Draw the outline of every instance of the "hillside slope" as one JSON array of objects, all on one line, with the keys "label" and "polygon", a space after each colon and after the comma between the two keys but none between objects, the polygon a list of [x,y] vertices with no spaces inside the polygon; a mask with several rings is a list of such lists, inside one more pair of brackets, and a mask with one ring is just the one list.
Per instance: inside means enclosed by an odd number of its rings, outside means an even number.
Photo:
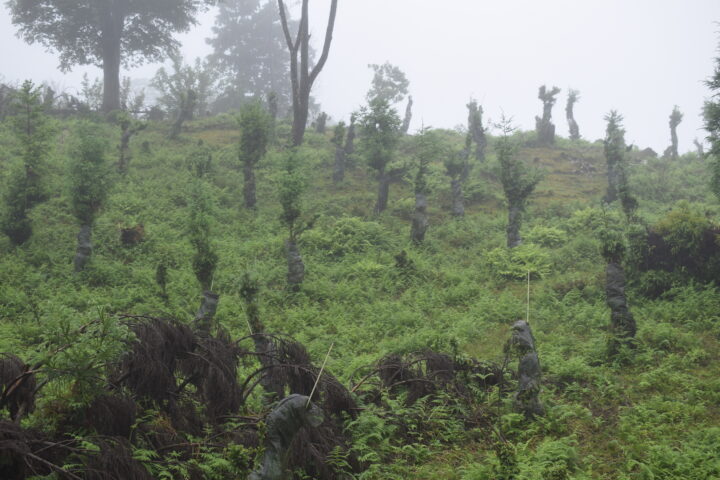
[{"label": "hillside slope", "polygon": [[[338,472],[356,469],[357,478],[423,478],[464,479],[504,478],[703,479],[720,477],[720,293],[715,286],[681,281],[653,300],[630,288],[628,296],[639,327],[637,347],[620,360],[608,361],[606,350],[609,309],[605,306],[604,261],[600,255],[599,228],[616,218],[599,205],[607,184],[602,145],[559,139],[556,149],[523,147],[518,154],[546,173],[530,200],[522,231],[526,243],[511,254],[505,248],[505,205],[494,155],[473,169],[466,191],[466,217],[456,220],[449,215],[449,182],[439,161],[431,170],[430,227],[425,244],[413,247],[408,236],[414,200],[409,178],[391,187],[389,211],[373,217],[376,183],[360,155],[353,156],[345,181],[332,185],[333,150],[328,137],[310,133],[298,156],[307,185],[302,208],[306,216],[319,215],[314,227],[303,235],[300,245],[307,276],[300,292],[288,293],[277,187],[286,154],[275,146],[258,166],[258,210],[243,209],[242,172],[237,163],[238,132],[231,116],[195,121],[178,141],[167,141],[163,125],[153,125],[133,139],[129,174],[117,176],[94,229],[94,256],[86,272],[74,274],[71,266],[78,226],[71,214],[66,175],[74,120],[57,121],[57,135],[46,176],[51,197],[32,211],[34,234],[26,245],[16,248],[0,237],[0,351],[15,354],[28,363],[44,362],[38,380],[48,382],[38,394],[35,410],[22,425],[73,435],[99,445],[94,428],[68,421],[101,394],[108,373],[129,348],[125,315],[176,319],[189,326],[200,304],[201,292],[192,270],[193,251],[187,225],[194,177],[190,160],[209,148],[213,160],[204,181],[213,205],[210,236],[220,258],[211,288],[221,296],[216,319],[233,340],[248,337],[247,305],[240,293],[245,273],[258,281],[260,316],[267,332],[289,335],[306,347],[314,364],[319,366],[332,343],[327,369],[358,396],[360,411],[347,425],[348,442],[326,461]],[[249,417],[256,422],[267,412],[257,389],[228,421],[203,432],[161,416],[177,444],[197,443],[193,452],[167,456],[162,446],[142,442],[142,432],[158,422],[158,406],[141,402],[130,439],[134,456],[157,478],[183,478],[181,465],[193,464],[195,478],[243,478],[263,450],[256,444],[222,432],[238,430]],[[363,379],[388,354],[405,355],[429,350],[506,367],[507,383],[496,388],[470,388],[462,401],[443,393],[411,405],[403,392],[372,391],[377,382]],[[676,164],[656,159],[633,162],[631,182],[639,199],[641,216],[650,224],[663,217],[678,199],[694,201],[717,224],[718,207],[702,183],[704,162],[689,153]],[[512,410],[515,358],[509,360],[504,349],[513,322],[530,316],[544,375],[541,396],[547,414],[530,422]],[[13,162],[13,138],[3,129],[0,138],[0,168],[4,176]],[[121,243],[121,229],[142,225],[143,240],[131,246]],[[256,361],[241,362],[236,376],[241,382],[257,369]],[[167,299],[155,279],[160,264],[167,266]],[[401,143],[400,159],[412,159],[412,137]],[[103,329],[87,336],[83,327],[100,319]],[[451,145],[462,145],[462,135],[444,131]],[[115,145],[119,132],[106,124],[107,135]],[[65,464],[83,464],[78,452]],[[516,139],[523,143],[532,135],[520,133]]]}]

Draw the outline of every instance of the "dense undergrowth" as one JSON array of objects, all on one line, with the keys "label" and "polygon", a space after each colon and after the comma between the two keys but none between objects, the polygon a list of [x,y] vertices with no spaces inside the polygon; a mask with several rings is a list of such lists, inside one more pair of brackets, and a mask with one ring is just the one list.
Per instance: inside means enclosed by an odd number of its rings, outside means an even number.
[{"label": "dense undergrowth", "polygon": [[[241,285],[246,273],[258,282],[260,315],[266,331],[289,335],[307,348],[314,364],[320,364],[332,342],[327,369],[347,387],[354,388],[387,354],[408,355],[430,350],[447,354],[459,362],[474,359],[502,366],[507,361],[504,349],[513,321],[525,318],[528,271],[531,289],[529,315],[542,365],[544,416],[530,421],[512,410],[510,372],[505,387],[472,387],[462,395],[441,391],[412,403],[401,390],[374,402],[361,395],[359,414],[344,419],[349,443],[325,459],[336,474],[366,479],[414,478],[461,479],[720,479],[720,293],[707,275],[696,275],[686,264],[659,272],[645,267],[637,238],[631,237],[629,301],[638,324],[637,347],[610,361],[606,354],[609,309],[605,306],[604,261],[600,253],[600,232],[620,214],[600,206],[606,183],[602,144],[559,139],[556,148],[523,147],[519,154],[545,172],[530,202],[522,229],[525,244],[510,251],[505,248],[506,213],[495,155],[473,168],[466,190],[466,216],[460,219],[450,217],[450,186],[440,161],[430,169],[430,229],[422,246],[412,246],[409,235],[414,196],[409,181],[392,185],[388,210],[377,217],[372,214],[376,184],[360,153],[353,156],[344,182],[332,184],[333,149],[328,137],[309,132],[296,160],[308,186],[303,196],[303,211],[319,217],[300,242],[307,275],[299,293],[286,290],[284,242],[277,191],[286,155],[275,145],[257,167],[257,210],[243,209],[242,172],[237,163],[238,132],[234,118],[222,116],[191,122],[179,140],[167,141],[167,126],[155,123],[132,140],[132,158],[127,175],[112,174],[112,186],[94,227],[92,260],[84,272],[73,273],[72,262],[78,226],[72,214],[68,173],[76,120],[55,120],[51,153],[43,175],[50,198],[32,209],[33,235],[25,245],[14,248],[6,237],[0,238],[0,351],[15,354],[28,364],[41,364],[35,411],[21,422],[25,429],[62,430],[69,413],[91,404],[106,389],[108,366],[120,362],[134,334],[122,314],[168,318],[190,325],[202,296],[193,273],[188,221],[198,141],[213,154],[206,180],[211,201],[210,232],[219,259],[212,289],[221,296],[216,319],[233,340],[249,336]],[[633,157],[629,181],[639,202],[640,223],[667,239],[670,255],[704,255],[693,248],[694,231],[717,229],[720,209],[707,188],[705,160],[688,153],[677,160]],[[154,478],[245,478],[262,449],[208,430],[184,434],[179,424],[166,426],[194,446],[189,459],[173,460],[151,445],[128,443],[134,457]],[[220,430],[230,431],[249,418],[257,423],[266,412],[257,389]],[[5,181],[16,162],[14,138],[5,124],[0,125],[0,169]],[[100,448],[96,431],[76,425],[65,433],[87,452]],[[165,419],[146,403],[133,424],[133,431]],[[120,242],[120,230],[143,225],[143,240],[131,247]],[[83,454],[64,458],[66,470],[82,472]],[[400,161],[414,157],[413,137],[401,141]],[[241,362],[237,377],[242,380],[258,368],[254,361]],[[166,269],[166,295],[156,281],[159,265]],[[463,136],[447,130],[442,138],[459,147]],[[107,137],[117,144],[118,128],[103,124]],[[517,142],[530,140],[531,134],[517,133]]]}]

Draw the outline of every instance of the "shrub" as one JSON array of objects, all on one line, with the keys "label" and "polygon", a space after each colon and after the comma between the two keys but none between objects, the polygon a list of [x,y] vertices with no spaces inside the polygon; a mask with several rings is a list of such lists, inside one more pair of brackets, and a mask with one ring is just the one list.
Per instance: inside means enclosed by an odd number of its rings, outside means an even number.
[{"label": "shrub", "polygon": [[309,249],[325,253],[329,256],[340,257],[348,254],[361,253],[373,248],[389,246],[388,233],[379,223],[372,221],[366,221],[353,217],[339,218],[332,226],[325,226],[314,231],[310,231],[305,234],[304,243]]},{"label": "shrub", "polygon": [[536,244],[550,248],[558,247],[566,243],[568,239],[567,234],[564,230],[554,227],[536,226],[528,232],[525,237],[527,242]]},{"label": "shrub", "polygon": [[526,279],[529,271],[531,278],[541,278],[550,273],[550,263],[548,254],[543,248],[532,244],[524,244],[517,247],[510,249],[504,247],[496,248],[486,253],[485,257],[485,261],[488,267],[494,276],[505,279],[517,280]]}]

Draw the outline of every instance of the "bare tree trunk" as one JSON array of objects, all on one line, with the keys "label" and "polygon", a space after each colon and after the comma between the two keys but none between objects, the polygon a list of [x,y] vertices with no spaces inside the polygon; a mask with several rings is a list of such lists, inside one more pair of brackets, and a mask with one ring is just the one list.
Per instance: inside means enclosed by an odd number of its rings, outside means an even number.
[{"label": "bare tree trunk", "polygon": [[101,43],[103,66],[103,96],[102,111],[108,113],[114,110],[120,109],[120,75],[121,53],[121,43],[122,33],[125,15],[116,4],[104,11],[103,25],[101,36]]},{"label": "bare tree trunk", "polygon": [[244,197],[245,207],[249,209],[255,208],[256,204],[256,190],[255,175],[253,166],[248,163],[245,163],[243,171],[244,175],[244,184],[243,191]]},{"label": "bare tree trunk", "polygon": [[677,160],[679,156],[678,149],[678,139],[676,127],[675,125],[671,125],[671,138],[670,155],[672,160]]},{"label": "bare tree trunk", "polygon": [[80,231],[77,236],[77,247],[74,259],[74,268],[75,272],[79,272],[83,270],[91,257],[92,251],[91,237],[92,233],[92,229],[91,225],[82,225]]},{"label": "bare tree trunk", "polygon": [[411,241],[417,245],[422,244],[429,224],[427,210],[427,196],[423,193],[415,193],[415,211],[413,215],[411,229]]},{"label": "bare tree trunk", "polygon": [[390,175],[388,175],[384,170],[379,174],[378,185],[378,192],[376,204],[374,208],[374,213],[379,214],[383,212],[387,207],[388,198],[389,194],[389,188],[391,181]]},{"label": "bare tree trunk", "polygon": [[451,212],[453,216],[458,217],[464,216],[464,201],[462,189],[462,182],[458,179],[451,179],[452,203],[452,208]]},{"label": "bare tree trunk", "polygon": [[299,26],[296,38],[293,40],[290,33],[283,0],[278,0],[278,7],[282,26],[287,46],[290,53],[290,63],[293,104],[293,119],[292,136],[293,146],[298,146],[302,144],[307,123],[310,91],[315,80],[324,66],[327,60],[332,39],[337,7],[337,0],[332,0],[322,53],[315,66],[310,71],[309,64],[309,43],[310,35],[309,31],[308,6],[309,0],[302,0],[301,15]]},{"label": "bare tree trunk", "polygon": [[522,211],[518,206],[510,205],[508,209],[508,224],[506,229],[507,239],[507,248],[513,248],[521,245],[522,241],[520,234],[520,230]]},{"label": "bare tree trunk", "polygon": [[568,98],[566,106],[566,117],[568,124],[569,128],[570,140],[580,140],[579,127],[574,117],[574,105],[577,101],[579,97],[579,92],[575,91],[577,90],[570,89],[568,93]]},{"label": "bare tree trunk", "polygon": [[290,290],[294,291],[298,291],[304,279],[305,270],[301,255],[300,255],[298,246],[296,241],[290,239],[285,242],[288,268],[287,280]]},{"label": "bare tree trunk", "polygon": [[406,107],[405,114],[403,122],[401,129],[401,133],[405,135],[408,133],[412,117],[412,111],[413,101],[412,96],[408,96],[408,102]]},{"label": "bare tree trunk", "polygon": [[337,145],[335,151],[335,159],[333,175],[333,182],[337,183],[341,182],[344,178],[345,170],[345,150],[341,145]]}]

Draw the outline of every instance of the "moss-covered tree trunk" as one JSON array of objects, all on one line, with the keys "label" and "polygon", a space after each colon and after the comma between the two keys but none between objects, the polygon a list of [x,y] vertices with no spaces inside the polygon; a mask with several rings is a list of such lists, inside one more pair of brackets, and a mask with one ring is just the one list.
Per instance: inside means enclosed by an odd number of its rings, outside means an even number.
[{"label": "moss-covered tree trunk", "polygon": [[200,307],[195,317],[195,322],[197,330],[200,334],[207,336],[210,334],[214,317],[216,313],[219,302],[219,295],[209,291],[204,291]]},{"label": "moss-covered tree trunk", "polygon": [[579,127],[574,117],[574,104],[578,101],[579,97],[579,91],[571,89],[568,92],[568,97],[566,107],[566,118],[568,123],[569,131],[569,138],[572,140],[580,140]]},{"label": "moss-covered tree trunk", "polygon": [[529,324],[523,320],[515,322],[512,328],[512,335],[510,341],[511,350],[517,353],[519,357],[517,376],[518,380],[518,388],[513,398],[515,409],[523,413],[528,419],[540,415],[544,415],[544,409],[539,398],[541,383],[541,369],[533,335]]},{"label": "moss-covered tree trunk", "polygon": [[508,224],[506,228],[507,242],[507,248],[513,248],[521,245],[522,241],[520,234],[520,229],[522,218],[522,208],[515,205],[510,205],[508,209]]},{"label": "moss-covered tree trunk", "polygon": [[288,239],[285,244],[288,269],[287,280],[289,288],[293,291],[298,291],[304,279],[305,271],[304,265],[296,240]]},{"label": "moss-covered tree trunk", "polygon": [[412,96],[408,96],[408,100],[403,121],[401,128],[401,133],[405,135],[408,133],[412,117],[412,111],[413,101]]},{"label": "moss-covered tree trunk", "polygon": [[383,170],[379,173],[378,186],[378,190],[376,203],[374,209],[374,214],[379,214],[385,211],[387,207],[388,200],[389,194],[389,189],[391,182],[391,178],[389,174]]},{"label": "moss-covered tree trunk", "polygon": [[415,210],[412,218],[411,233],[411,241],[417,245],[423,243],[427,229],[429,224],[427,210],[427,196],[423,193],[415,193]]},{"label": "moss-covered tree trunk", "polygon": [[462,189],[462,182],[458,179],[452,179],[451,182],[452,204],[451,214],[456,217],[460,217],[464,216],[464,199]]},{"label": "moss-covered tree trunk", "polygon": [[92,245],[91,241],[92,229],[91,225],[86,224],[81,226],[80,230],[77,236],[77,247],[74,259],[74,268],[75,272],[83,271],[91,257],[92,251]]}]

